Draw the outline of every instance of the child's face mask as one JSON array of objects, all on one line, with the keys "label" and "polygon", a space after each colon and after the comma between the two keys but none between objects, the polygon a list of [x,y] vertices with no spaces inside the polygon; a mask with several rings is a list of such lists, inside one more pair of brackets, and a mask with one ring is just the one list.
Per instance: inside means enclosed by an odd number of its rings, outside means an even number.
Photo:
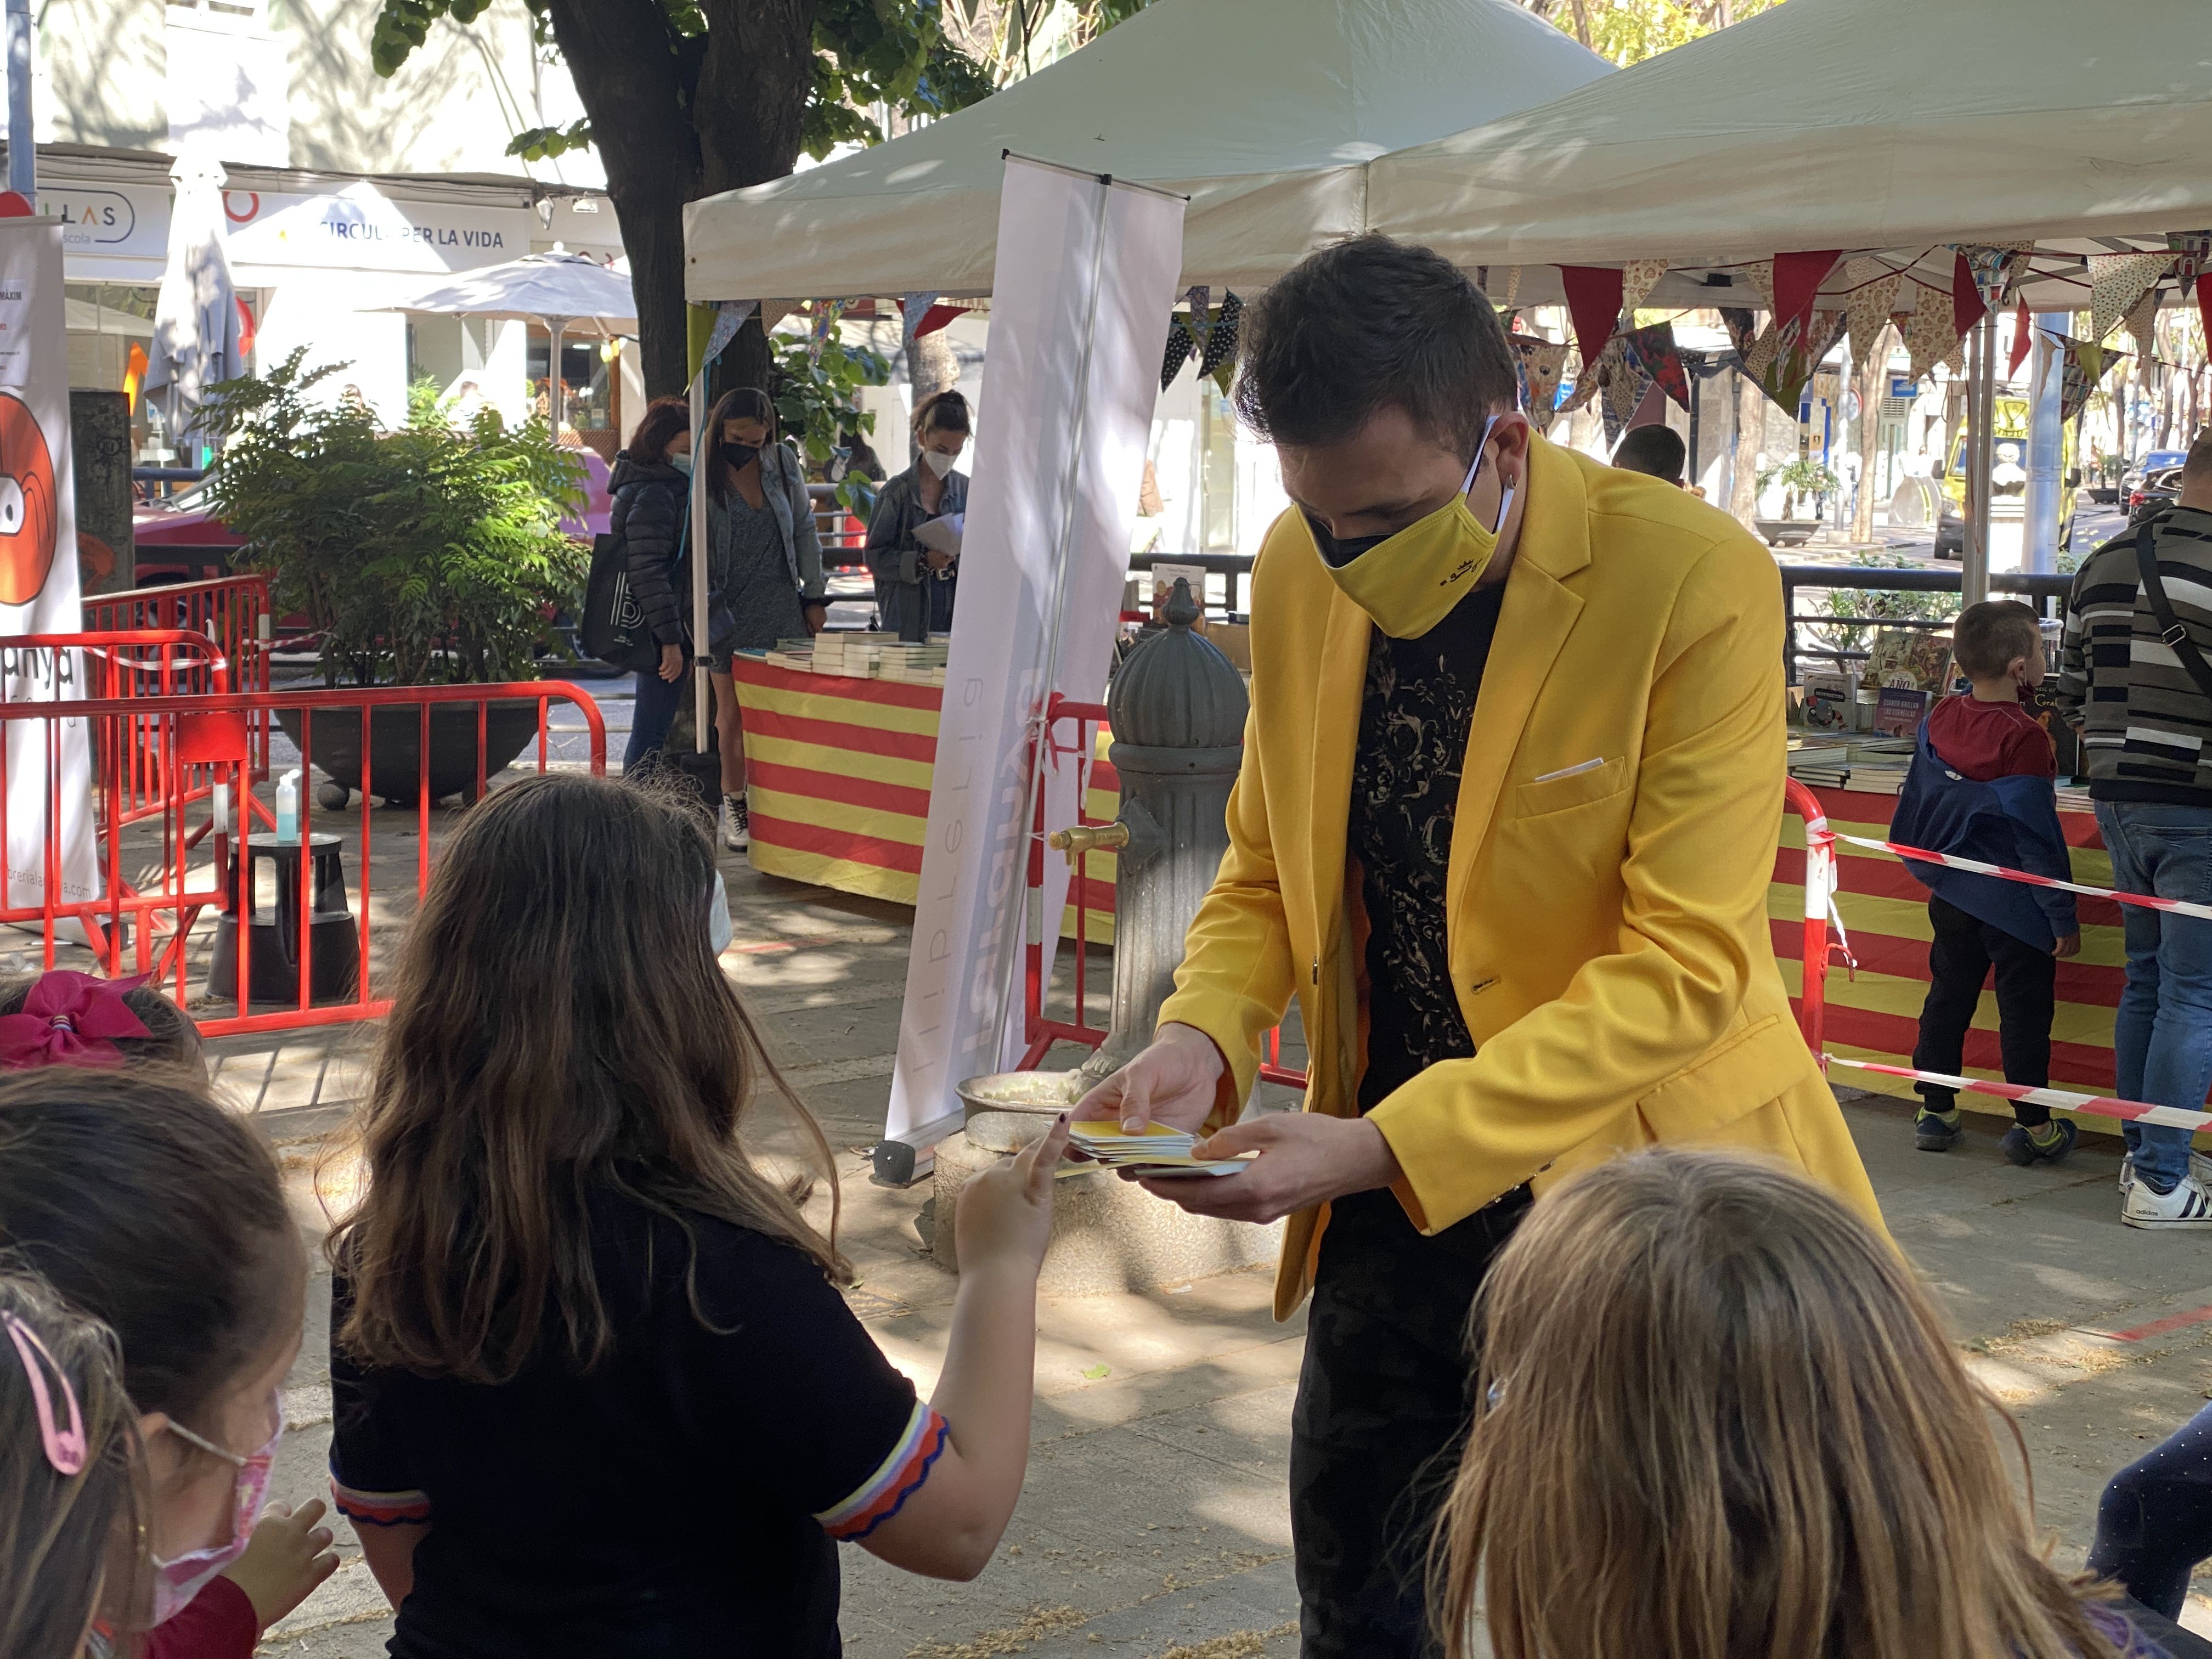
[{"label": "child's face mask", "polygon": [[270,1400],[276,1428],[266,1443],[251,1455],[237,1455],[172,1422],[167,1431],[233,1465],[235,1470],[230,1540],[222,1545],[190,1552],[172,1559],[153,1559],[154,1579],[153,1625],[159,1626],[181,1612],[212,1579],[230,1567],[246,1551],[268,1492],[274,1456],[284,1432],[282,1396],[273,1392]]}]

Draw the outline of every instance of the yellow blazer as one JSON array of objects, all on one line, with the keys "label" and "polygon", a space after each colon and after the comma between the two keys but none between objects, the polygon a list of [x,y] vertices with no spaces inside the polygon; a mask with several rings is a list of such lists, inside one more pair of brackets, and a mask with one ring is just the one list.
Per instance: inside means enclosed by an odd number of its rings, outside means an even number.
[{"label": "yellow blazer", "polygon": [[[1525,1181],[1538,1190],[1618,1152],[1660,1141],[1753,1149],[1796,1164],[1880,1225],[1878,1205],[1833,1097],[1796,1027],[1772,951],[1766,908],[1786,773],[1779,579],[1770,555],[1728,516],[1661,481],[1605,466],[1538,439],[1532,445],[1524,522],[1470,730],[1446,878],[1449,961],[1476,1055],[1431,1066],[1370,1112],[1404,1170],[1396,1194],[1424,1233],[1443,1231]],[[1241,774],[1228,806],[1229,851],[1188,935],[1187,954],[1160,1018],[1206,1031],[1230,1060],[1216,1115],[1232,1119],[1253,1085],[1261,1038],[1297,998],[1310,1053],[1306,1110],[1351,1116],[1364,1060],[1358,870],[1346,855],[1348,805],[1371,623],[1326,574],[1301,515],[1291,510],[1272,528],[1253,574],[1252,703]],[[1286,1318],[1309,1290],[1327,1206],[1291,1217],[1278,1279],[1276,1313]]]}]

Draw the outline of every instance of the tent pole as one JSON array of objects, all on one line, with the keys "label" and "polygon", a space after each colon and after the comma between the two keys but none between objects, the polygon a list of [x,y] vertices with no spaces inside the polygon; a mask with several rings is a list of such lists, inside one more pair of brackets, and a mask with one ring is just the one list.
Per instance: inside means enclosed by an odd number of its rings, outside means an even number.
[{"label": "tent pole", "polygon": [[565,387],[560,363],[568,318],[549,319],[550,342],[549,357],[549,416],[553,440],[558,442],[565,409]]},{"label": "tent pole", "polygon": [[[2040,574],[2056,573],[2062,510],[2064,434],[2061,416],[2063,370],[2063,355],[2043,339],[2033,342],[2030,356],[2030,410],[2025,510],[2025,568]],[[2071,319],[2063,313],[2035,313],[2030,326],[2039,332],[2065,333]]]},{"label": "tent pole", "polygon": [[702,755],[708,750],[709,681],[702,669],[708,661],[708,597],[707,547],[708,520],[706,486],[708,475],[708,459],[712,447],[706,436],[708,364],[702,362],[691,381],[689,394],[693,465],[689,498],[692,605],[692,642],[695,697],[696,748]]},{"label": "tent pole", "polygon": [[8,188],[32,202],[36,211],[36,153],[33,118],[34,28],[30,0],[6,0],[5,9],[9,107],[8,141],[9,148]]},{"label": "tent pole", "polygon": [[1995,343],[1993,313],[1985,313],[1972,331],[1969,356],[1966,460],[1966,521],[1962,549],[1962,604],[1969,605],[1984,601],[1989,596],[1990,507]]}]

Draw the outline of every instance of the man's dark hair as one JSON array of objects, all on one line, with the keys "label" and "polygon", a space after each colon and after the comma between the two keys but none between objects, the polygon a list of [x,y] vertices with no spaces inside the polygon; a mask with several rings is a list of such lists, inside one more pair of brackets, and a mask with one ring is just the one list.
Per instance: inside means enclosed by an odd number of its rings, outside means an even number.
[{"label": "man's dark hair", "polygon": [[1647,474],[1679,486],[1683,481],[1686,454],[1684,439],[1669,427],[1657,422],[1632,428],[1622,437],[1611,462],[1614,467]]},{"label": "man's dark hair", "polygon": [[2037,613],[2026,604],[2012,600],[1982,601],[1963,610],[1954,626],[1953,653],[1960,669],[1972,679],[1994,679],[2003,676],[2012,661],[2032,654],[2041,635]]},{"label": "man's dark hair", "polygon": [[2180,487],[2185,489],[2201,489],[2212,484],[2212,426],[2208,426],[2197,433],[2187,452],[2179,481]]},{"label": "man's dark hair", "polygon": [[1247,313],[1235,400],[1240,416],[1257,434],[1279,443],[1303,447],[1338,443],[1353,435],[1384,407],[1402,408],[1418,427],[1471,459],[1488,417],[1516,407],[1518,382],[1504,331],[1486,295],[1455,265],[1429,249],[1370,234],[1310,254],[1265,292]]}]

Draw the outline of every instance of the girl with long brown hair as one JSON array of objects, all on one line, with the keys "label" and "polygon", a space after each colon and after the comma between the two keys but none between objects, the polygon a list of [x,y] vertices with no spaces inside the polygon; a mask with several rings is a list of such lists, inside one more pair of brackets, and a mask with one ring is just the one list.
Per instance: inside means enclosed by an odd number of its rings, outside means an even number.
[{"label": "girl with long brown hair", "polygon": [[1782,1167],[1728,1153],[1657,1151],[1605,1164],[1546,1198],[1502,1253],[1477,1302],[1476,1413],[1435,1552],[1442,1636],[1450,1659],[1475,1654],[1478,1620],[1498,1659],[2094,1659],[2158,1653],[2113,1604],[2052,1569],[2006,1471],[1991,1422],[2002,1423],[2026,1462],[2016,1425],[1963,1367],[1936,1310],[1893,1247],[1829,1193]]},{"label": "girl with long brown hair", "polygon": [[[547,1653],[828,1656],[838,1651],[836,1540],[932,1577],[970,1577],[988,1560],[1018,1496],[1028,1446],[1036,1286],[1064,1125],[1017,1163],[975,1178],[959,1205],[960,1287],[941,1381],[927,1405],[883,1355],[837,1291],[845,1268],[785,1186],[755,1167],[743,1139],[756,1091],[781,1085],[716,958],[717,866],[700,817],[630,784],[549,774],[499,790],[471,811],[447,848],[404,946],[360,1132],[366,1195],[333,1236],[333,1482],[398,1615],[393,1655],[539,1659]],[[836,1180],[818,1127],[798,1108],[822,1180]]]}]

